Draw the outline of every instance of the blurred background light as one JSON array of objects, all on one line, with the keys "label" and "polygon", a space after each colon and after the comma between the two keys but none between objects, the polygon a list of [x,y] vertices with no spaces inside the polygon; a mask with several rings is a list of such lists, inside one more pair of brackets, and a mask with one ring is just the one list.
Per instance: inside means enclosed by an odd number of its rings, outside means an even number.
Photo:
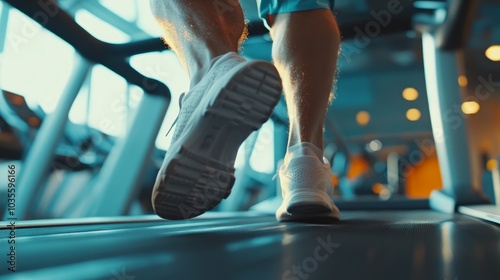
[{"label": "blurred background light", "polygon": [[480,109],[480,104],[475,101],[466,101],[465,103],[464,101],[461,107],[461,108],[464,114],[468,114],[468,115],[472,114],[476,114]]},{"label": "blurred background light", "polygon": [[458,84],[462,87],[467,87],[468,83],[468,80],[466,76],[464,75],[460,75],[458,78]]},{"label": "blurred background light", "polygon": [[500,45],[493,45],[489,47],[485,52],[486,57],[491,60],[496,62],[499,61],[500,61]]},{"label": "blurred background light", "polygon": [[412,109],[407,110],[406,116],[408,120],[413,121],[418,121],[421,117],[421,113],[418,109],[414,108],[410,108]]},{"label": "blurred background light", "polygon": [[361,126],[365,126],[370,122],[371,118],[370,114],[366,111],[361,111],[357,113],[356,118],[356,122]]},{"label": "blurred background light", "polygon": [[414,88],[408,87],[410,88],[405,88],[402,93],[402,95],[404,99],[409,101],[413,101],[417,99],[418,99],[419,95],[418,91]]}]

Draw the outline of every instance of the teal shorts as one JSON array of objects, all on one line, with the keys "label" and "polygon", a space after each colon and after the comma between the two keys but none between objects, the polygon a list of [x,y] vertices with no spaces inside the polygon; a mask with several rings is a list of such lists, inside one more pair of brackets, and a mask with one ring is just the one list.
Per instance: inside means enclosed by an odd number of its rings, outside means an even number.
[{"label": "teal shorts", "polygon": [[287,13],[319,9],[328,9],[333,11],[334,5],[334,0],[257,0],[258,8],[260,17],[264,20],[264,23],[269,30],[270,28],[269,16],[278,14],[283,13]]}]

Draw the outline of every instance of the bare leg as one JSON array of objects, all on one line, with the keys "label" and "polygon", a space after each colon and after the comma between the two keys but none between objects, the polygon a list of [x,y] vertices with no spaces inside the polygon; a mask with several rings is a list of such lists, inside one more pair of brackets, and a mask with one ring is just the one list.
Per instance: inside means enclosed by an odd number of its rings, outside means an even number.
[{"label": "bare leg", "polygon": [[173,50],[176,53],[191,79],[191,86],[197,84],[208,70],[211,60],[216,57],[232,51],[236,53],[245,35],[245,25],[242,10],[238,0],[219,0],[215,1],[197,0],[192,0],[188,1],[182,0],[150,0],[151,8],[156,19],[160,25],[164,34],[164,40]]},{"label": "bare leg", "polygon": [[[288,147],[284,162],[279,171],[280,182],[282,188],[283,202],[276,212],[276,218],[280,221],[312,221],[327,222],[339,219],[340,215],[339,210],[332,201],[333,193],[330,167],[322,162],[323,152],[323,130],[330,96],[335,74],[340,40],[339,31],[334,17],[331,11],[326,9],[316,9],[307,11],[279,14],[274,17],[271,33],[274,40],[273,49],[273,59],[279,73],[282,78],[290,123]],[[317,156],[319,160],[314,160],[312,152]]]},{"label": "bare leg", "polygon": [[241,8],[237,0],[151,0],[152,10],[163,31],[166,43],[175,51],[191,79],[191,86],[188,96],[182,100],[182,104],[172,141],[156,180],[152,196],[153,207],[159,216],[169,219],[188,219],[199,215],[215,207],[220,201],[228,196],[234,183],[234,162],[239,147],[249,134],[260,127],[270,116],[282,93],[281,82],[278,72],[272,64],[262,61],[246,61],[236,54],[245,32],[245,25]]},{"label": "bare leg", "polygon": [[301,142],[311,142],[323,151],[323,131],[327,108],[335,75],[340,39],[338,27],[334,16],[330,10],[319,9],[309,11],[281,14],[275,16],[271,31],[274,40],[273,51],[273,59],[282,79],[287,105],[290,122],[289,147]]}]

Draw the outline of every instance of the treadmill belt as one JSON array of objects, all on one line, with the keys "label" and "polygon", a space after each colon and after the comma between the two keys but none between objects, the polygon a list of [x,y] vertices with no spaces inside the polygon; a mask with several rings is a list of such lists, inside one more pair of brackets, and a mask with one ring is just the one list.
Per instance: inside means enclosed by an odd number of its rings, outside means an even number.
[{"label": "treadmill belt", "polygon": [[[451,215],[424,210],[420,211],[342,211],[342,221],[331,225],[291,223],[279,224],[270,216],[236,214],[219,216],[213,214],[187,221],[168,221],[157,219],[136,220],[127,222],[54,226],[41,225],[21,227],[16,230],[16,273],[11,273],[5,268],[0,273],[0,279],[104,279],[108,280],[171,279],[406,279],[439,279],[443,280],[482,279],[500,279],[500,229],[497,225],[459,214]],[[1,244],[7,244],[5,231],[2,235]]]}]

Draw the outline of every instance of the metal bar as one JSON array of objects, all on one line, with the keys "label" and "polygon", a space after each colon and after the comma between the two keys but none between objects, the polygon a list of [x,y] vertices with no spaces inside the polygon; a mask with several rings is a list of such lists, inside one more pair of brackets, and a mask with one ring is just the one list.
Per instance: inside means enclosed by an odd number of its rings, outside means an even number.
[{"label": "metal bar", "polygon": [[445,22],[440,26],[438,28],[435,33],[437,46],[443,50],[454,50],[462,48],[469,37],[471,26],[478,2],[477,0],[448,0],[447,16]]},{"label": "metal bar", "polygon": [[147,38],[151,37],[150,35],[140,28],[135,24],[130,22],[119,16],[101,4],[97,1],[82,1],[82,7],[99,18],[103,20],[116,28],[127,34],[132,38]]},{"label": "metal bar", "polygon": [[74,20],[68,13],[59,8],[56,2],[49,0],[45,1],[27,0],[23,1],[3,0],[16,8],[42,25],[42,26],[73,46],[83,57],[90,61],[102,64],[103,65],[124,78],[129,82],[140,87],[148,94],[156,94],[169,92],[165,85],[155,80],[146,77],[138,72],[130,66],[126,60],[131,55],[148,52],[166,50],[160,39],[148,39],[143,41],[126,44],[109,44],[96,39],[78,24]]},{"label": "metal bar", "polygon": [[6,3],[0,3],[0,54],[4,52],[7,34],[7,32],[10,8]]},{"label": "metal bar", "polygon": [[27,0],[23,1],[11,0],[3,0],[6,2],[42,25],[42,26],[70,44],[84,57],[92,61],[96,61],[108,52],[109,45],[96,39],[79,25],[75,22],[73,18],[59,7],[55,1],[51,0],[47,1]]},{"label": "metal bar", "polygon": [[461,91],[457,81],[458,76],[456,52],[449,52],[440,49],[434,35],[430,33],[423,33],[422,37],[425,75],[432,128],[442,177],[443,183],[443,188],[441,192],[436,191],[432,193],[430,203],[432,208],[446,212],[454,212],[458,205],[480,203],[485,202],[473,188],[466,125],[465,120],[460,109],[462,102],[460,93]]},{"label": "metal bar", "polygon": [[144,90],[145,93],[154,95],[169,94],[169,95],[163,97],[169,100],[171,100],[170,91],[166,85],[158,81],[159,80],[152,79],[141,74],[136,70],[124,59],[108,60],[102,61],[102,65],[106,67],[125,79],[126,81],[139,87]]},{"label": "metal bar", "polygon": [[149,39],[139,40],[124,44],[117,44],[112,46],[112,51],[115,56],[128,57],[139,54],[158,51],[164,51],[168,49],[168,46],[159,38],[147,38]]},{"label": "metal bar", "polygon": [[[453,186],[470,186],[472,181],[470,172],[466,126],[461,114],[453,111],[453,105],[461,106],[462,102],[460,95],[461,91],[456,81],[458,76],[455,52],[448,52],[440,51],[437,47],[435,38],[429,32],[422,35],[427,92],[433,133],[440,162],[440,166],[443,180],[444,190],[450,193],[454,193]],[[452,116],[457,118],[456,123],[451,123],[450,117],[444,114],[455,114]],[[455,170],[458,174],[453,174]]]},{"label": "metal bar", "polygon": [[[95,179],[95,184],[89,187],[91,190],[86,207],[77,207],[76,212],[70,216],[117,216],[125,214],[133,199],[137,194],[139,185],[138,184],[150,158],[152,153],[156,138],[167,109],[170,103],[170,99],[164,98],[163,96],[170,96],[170,92],[165,92],[162,96],[152,95],[144,95],[129,130],[126,135],[119,139],[112,150],[101,169],[99,175]],[[82,201],[82,205],[87,202]],[[92,204],[92,208],[87,206]]]},{"label": "metal bar", "polygon": [[48,115],[43,122],[29,151],[20,172],[17,187],[19,191],[16,192],[18,203],[16,210],[16,216],[20,219],[28,217],[30,205],[32,204],[34,197],[37,193],[37,189],[46,176],[54,156],[57,144],[63,135],[64,129],[68,119],[68,115],[72,105],[80,90],[89,72],[91,64],[77,55],[77,62],[73,72],[54,112]]},{"label": "metal bar", "polygon": [[[401,6],[403,9],[399,14],[392,14],[388,22],[381,22],[373,16],[374,11],[372,9],[372,14],[367,13],[360,17],[355,19],[349,18],[343,19],[341,13],[337,18],[340,31],[343,39],[348,39],[359,38],[360,36],[365,37],[370,39],[376,37],[386,35],[395,34],[408,31],[413,30],[413,25],[412,18],[416,11],[411,2],[404,3],[401,0]],[[377,35],[368,35],[369,32],[373,32]]]},{"label": "metal bar", "polygon": [[500,157],[498,157],[495,162],[495,167],[492,171],[493,181],[493,187],[495,202],[496,206],[500,208]]},{"label": "metal bar", "polygon": [[404,190],[400,188],[401,185],[400,181],[401,177],[400,170],[401,170],[400,163],[400,158],[397,152],[392,152],[388,155],[387,160],[387,172],[386,174],[389,187],[392,195],[404,195]]}]

